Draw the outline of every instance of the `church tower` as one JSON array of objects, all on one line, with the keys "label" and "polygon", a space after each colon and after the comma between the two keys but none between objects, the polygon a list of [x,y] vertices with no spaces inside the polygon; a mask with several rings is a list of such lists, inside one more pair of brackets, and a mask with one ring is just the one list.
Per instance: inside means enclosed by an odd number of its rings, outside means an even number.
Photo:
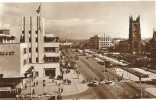
[{"label": "church tower", "polygon": [[130,50],[131,53],[138,52],[136,53],[141,52],[141,35],[140,20],[140,15],[135,19],[137,20],[133,20],[132,14],[129,18],[129,36]]}]

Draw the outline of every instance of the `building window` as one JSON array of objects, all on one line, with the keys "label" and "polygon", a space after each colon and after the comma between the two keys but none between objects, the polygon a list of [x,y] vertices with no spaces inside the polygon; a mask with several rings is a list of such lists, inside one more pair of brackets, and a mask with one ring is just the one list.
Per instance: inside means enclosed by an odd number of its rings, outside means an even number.
[{"label": "building window", "polygon": [[59,42],[59,37],[44,37],[44,42]]},{"label": "building window", "polygon": [[31,31],[29,31],[29,34],[31,34]]},{"label": "building window", "polygon": [[38,31],[36,31],[36,34],[38,34]]},{"label": "building window", "polygon": [[22,31],[22,34],[24,34],[24,31]]},{"label": "building window", "polygon": [[36,52],[38,52],[38,48],[36,48]]},{"label": "building window", "polygon": [[30,57],[29,59],[29,63],[32,63],[32,59]]},{"label": "building window", "polygon": [[29,42],[31,42],[31,38],[29,38]]},{"label": "building window", "polygon": [[36,38],[36,42],[38,42],[38,38]]},{"label": "building window", "polygon": [[27,65],[25,64],[27,63],[26,58],[23,63],[23,65]]},{"label": "building window", "polygon": [[58,62],[59,62],[59,57],[45,57],[44,60],[44,62],[55,62],[53,63]]},{"label": "building window", "polygon": [[36,62],[38,62],[38,58],[36,58]]},{"label": "building window", "polygon": [[57,52],[56,47],[46,47],[44,48],[45,52]]},{"label": "building window", "polygon": [[24,54],[26,54],[26,48],[24,48]]},{"label": "building window", "polygon": [[29,48],[29,53],[31,53],[31,48]]}]

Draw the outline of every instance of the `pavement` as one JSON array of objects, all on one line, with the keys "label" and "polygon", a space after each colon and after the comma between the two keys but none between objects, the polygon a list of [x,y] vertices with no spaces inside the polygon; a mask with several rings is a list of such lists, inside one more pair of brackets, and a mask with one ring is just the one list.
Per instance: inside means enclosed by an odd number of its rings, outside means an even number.
[{"label": "pavement", "polygon": [[[25,84],[24,86],[22,90],[21,94],[24,95],[30,94],[31,89],[33,93],[33,89],[35,93],[33,94],[37,95],[42,95],[44,93],[52,95],[58,95],[58,94],[62,96],[66,96],[78,94],[83,92],[87,90],[88,88],[87,84],[81,83],[81,81],[85,78],[80,74],[78,79],[78,76],[74,70],[70,70],[70,73],[66,74],[64,74],[64,79],[66,79],[71,80],[71,84],[70,85],[63,83],[63,80],[54,80],[54,82],[51,81],[53,80],[48,78],[50,77],[45,77],[41,78],[37,77],[33,82],[29,80],[26,81],[27,88],[25,90]],[[61,93],[59,93],[59,88],[62,88],[63,90],[63,92]],[[43,87],[43,80],[45,80],[45,84],[46,84],[44,88]],[[38,85],[35,84],[35,86],[34,86],[34,82],[37,82],[38,80]],[[31,88],[30,87],[30,82],[31,84]]]},{"label": "pavement", "polygon": [[142,81],[153,81],[151,80],[156,79],[156,74],[149,71],[144,70],[140,68],[132,68],[132,69],[144,74],[147,74],[148,76],[148,78],[142,78]]},{"label": "pavement", "polygon": [[146,91],[152,95],[156,97],[156,88],[146,88],[145,91]]},{"label": "pavement", "polygon": [[118,74],[120,76],[124,76],[122,77],[128,80],[135,81],[139,81],[139,78],[131,73],[124,70],[120,68],[114,68],[114,69],[117,75]]}]

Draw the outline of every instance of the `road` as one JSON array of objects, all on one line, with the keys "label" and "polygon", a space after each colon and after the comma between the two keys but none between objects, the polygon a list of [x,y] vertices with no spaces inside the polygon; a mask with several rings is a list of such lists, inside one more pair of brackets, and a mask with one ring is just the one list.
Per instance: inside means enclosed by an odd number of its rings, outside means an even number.
[{"label": "road", "polygon": [[[139,97],[140,92],[140,88],[133,85],[133,82],[115,82],[115,85],[107,85],[103,83],[101,83],[96,87],[89,87],[89,90],[93,93],[95,98],[98,99],[126,99]],[[99,80],[104,78],[104,67],[98,63],[97,62],[96,60],[92,58],[86,59],[86,56],[80,56],[78,60],[75,60],[78,66],[77,70],[79,70],[82,75],[85,76],[86,79],[91,80]],[[106,67],[107,71],[108,70],[105,74],[105,78],[106,80],[110,79],[112,81],[117,80],[119,76],[114,72],[113,68],[108,68]],[[68,51],[70,52],[65,52],[65,55],[68,55],[68,58],[72,59],[74,58],[76,54],[72,52]],[[143,98],[151,98],[151,96],[146,93],[146,96],[143,96]]]}]

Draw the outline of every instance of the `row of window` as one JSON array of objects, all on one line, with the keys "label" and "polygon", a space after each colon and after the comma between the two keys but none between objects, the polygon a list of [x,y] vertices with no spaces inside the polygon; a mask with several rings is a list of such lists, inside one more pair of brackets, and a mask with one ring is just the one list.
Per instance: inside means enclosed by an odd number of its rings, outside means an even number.
[{"label": "row of window", "polygon": [[52,38],[44,37],[44,42],[59,42],[59,37]]},{"label": "row of window", "polygon": [[[32,63],[32,59],[30,57],[29,59],[29,63]],[[38,63],[38,58],[36,58],[36,62]]]},{"label": "row of window", "polygon": [[[59,48],[53,47],[45,47],[44,50],[46,52],[54,52],[58,53],[59,52]],[[29,49],[29,53],[33,52],[32,51],[30,47]],[[36,52],[38,53],[38,48],[36,48]],[[24,55],[26,52],[26,50],[24,50]]]},{"label": "row of window", "polygon": [[[29,49],[29,53],[33,52],[32,51],[30,47]],[[38,53],[38,48],[36,48],[36,52]]]},{"label": "row of window", "polygon": [[[24,32],[26,31],[22,31],[22,34],[26,33]],[[33,31],[29,31],[29,34],[33,33],[31,32]],[[38,31],[35,31],[36,34],[38,34]]]},{"label": "row of window", "polygon": [[[35,38],[35,41],[38,42],[38,38]],[[29,38],[29,42],[31,42],[31,38]]]},{"label": "row of window", "polygon": [[44,62],[59,62],[59,57],[45,57],[44,60]]},{"label": "row of window", "polygon": [[53,47],[45,47],[44,50],[46,52],[54,52],[58,53],[59,52],[59,48]]},{"label": "row of window", "polygon": [[112,44],[107,44],[103,43],[105,44],[99,44],[102,45],[110,45]]},{"label": "row of window", "polygon": [[[59,57],[45,57],[44,60],[44,62],[59,62]],[[29,63],[32,63],[32,59],[30,57],[29,59]],[[37,57],[36,59],[36,63],[40,62],[39,61]],[[26,64],[26,60],[24,60],[24,66]]]}]

